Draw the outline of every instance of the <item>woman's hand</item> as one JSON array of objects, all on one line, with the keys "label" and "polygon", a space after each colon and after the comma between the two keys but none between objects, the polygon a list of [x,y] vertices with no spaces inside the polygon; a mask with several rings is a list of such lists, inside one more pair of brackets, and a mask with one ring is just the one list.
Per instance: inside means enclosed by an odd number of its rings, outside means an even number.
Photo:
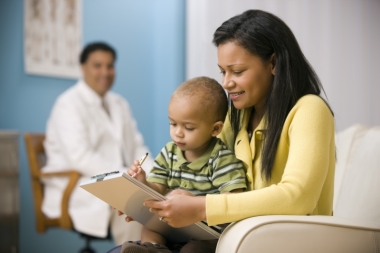
[{"label": "woman's hand", "polygon": [[151,212],[156,214],[164,219],[170,226],[175,227],[182,227],[187,226],[192,224],[206,219],[205,202],[205,196],[194,196],[190,193],[186,191],[182,190],[174,190],[167,196],[167,200],[162,201],[152,200],[148,200],[144,202],[144,206],[149,207]]}]

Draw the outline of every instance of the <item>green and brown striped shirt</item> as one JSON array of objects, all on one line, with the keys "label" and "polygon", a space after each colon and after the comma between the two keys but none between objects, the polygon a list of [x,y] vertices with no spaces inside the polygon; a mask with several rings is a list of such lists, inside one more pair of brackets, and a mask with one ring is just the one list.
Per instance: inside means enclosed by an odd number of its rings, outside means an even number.
[{"label": "green and brown striped shirt", "polygon": [[188,162],[183,155],[182,151],[172,142],[169,142],[161,151],[159,155],[155,158],[154,166],[149,175],[148,181],[165,185],[170,189],[181,189],[189,191],[194,195],[201,195],[222,193],[229,192],[236,189],[246,188],[246,180],[244,168],[242,162],[236,158],[233,152],[227,148],[225,144],[218,138],[213,138],[208,150],[199,158],[193,162]]}]

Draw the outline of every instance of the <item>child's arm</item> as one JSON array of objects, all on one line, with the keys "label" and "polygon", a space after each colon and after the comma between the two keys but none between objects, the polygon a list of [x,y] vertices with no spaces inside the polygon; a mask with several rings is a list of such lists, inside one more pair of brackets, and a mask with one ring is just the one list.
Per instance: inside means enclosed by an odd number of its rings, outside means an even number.
[{"label": "child's arm", "polygon": [[137,179],[137,180],[151,188],[159,193],[163,195],[165,195],[167,188],[165,185],[156,183],[148,182],[146,179],[146,172],[142,169],[138,160],[135,160],[133,165],[128,169],[128,174],[133,177]]}]

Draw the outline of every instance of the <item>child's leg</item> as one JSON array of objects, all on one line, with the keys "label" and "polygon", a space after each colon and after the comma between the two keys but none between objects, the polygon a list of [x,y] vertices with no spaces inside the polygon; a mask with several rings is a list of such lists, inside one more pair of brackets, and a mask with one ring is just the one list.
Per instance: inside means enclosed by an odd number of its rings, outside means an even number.
[{"label": "child's leg", "polygon": [[141,243],[150,242],[155,244],[166,245],[166,238],[161,235],[148,229],[144,226],[143,226],[141,234]]},{"label": "child's leg", "polygon": [[144,227],[142,228],[141,237],[141,243],[139,242],[128,241],[123,244],[121,248],[121,253],[146,253],[150,252],[165,253],[171,253],[171,251],[165,246],[166,242],[166,240],[163,236]]}]

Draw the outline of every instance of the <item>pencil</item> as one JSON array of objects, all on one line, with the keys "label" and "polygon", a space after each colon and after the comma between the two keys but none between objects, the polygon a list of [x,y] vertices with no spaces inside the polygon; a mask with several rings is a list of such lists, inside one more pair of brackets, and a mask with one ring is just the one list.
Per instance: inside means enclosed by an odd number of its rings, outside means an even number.
[{"label": "pencil", "polygon": [[148,155],[148,153],[146,153],[139,161],[140,166],[141,166],[147,157]]}]

